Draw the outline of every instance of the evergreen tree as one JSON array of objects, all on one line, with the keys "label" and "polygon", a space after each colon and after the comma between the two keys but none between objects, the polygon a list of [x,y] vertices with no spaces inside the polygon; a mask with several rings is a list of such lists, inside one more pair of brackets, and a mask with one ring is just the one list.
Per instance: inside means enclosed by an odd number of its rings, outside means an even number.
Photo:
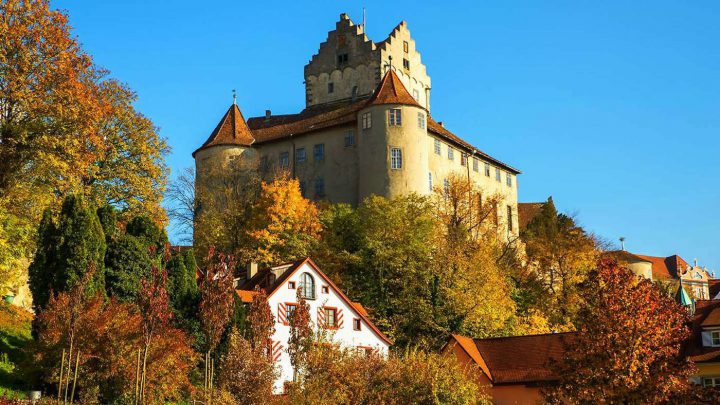
[{"label": "evergreen tree", "polygon": [[50,296],[50,290],[56,293],[67,291],[81,281],[85,273],[91,268],[95,269],[92,279],[86,284],[86,293],[92,295],[98,292],[104,292],[104,258],[106,249],[105,236],[95,209],[85,204],[80,196],[70,195],[64,199],[57,225],[52,221],[50,211],[46,212],[38,230],[40,236],[34,260],[31,266],[31,288],[37,309],[44,308]]},{"label": "evergreen tree", "polygon": [[127,234],[134,236],[143,240],[145,245],[154,247],[159,254],[163,249],[168,242],[168,238],[164,229],[156,224],[150,217],[144,216],[136,216],[130,220],[126,226],[126,230]]},{"label": "evergreen tree", "polygon": [[108,295],[117,297],[120,301],[136,301],[141,287],[141,280],[149,277],[153,263],[148,246],[139,238],[125,234],[114,240],[109,242],[105,259],[106,273],[106,288]]},{"label": "evergreen tree", "polygon": [[98,208],[97,213],[100,222],[106,237],[106,241],[108,244],[118,236],[119,236],[120,232],[118,227],[117,212],[114,207],[108,204]]}]

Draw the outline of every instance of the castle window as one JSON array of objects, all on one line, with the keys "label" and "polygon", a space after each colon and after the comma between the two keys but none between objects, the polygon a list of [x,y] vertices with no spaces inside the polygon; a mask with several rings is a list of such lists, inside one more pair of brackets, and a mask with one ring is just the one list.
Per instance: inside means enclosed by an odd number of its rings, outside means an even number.
[{"label": "castle window", "polygon": [[441,144],[440,140],[436,139],[434,141],[434,148],[435,154],[440,155],[441,153]]},{"label": "castle window", "polygon": [[449,181],[446,177],[444,180],[443,188],[444,194],[446,197],[448,196],[450,191],[450,186]]},{"label": "castle window", "polygon": [[354,131],[352,130],[348,130],[345,134],[345,147],[349,147],[354,146],[355,142],[354,135]]},{"label": "castle window", "polygon": [[296,155],[295,157],[296,163],[301,163],[305,162],[306,158],[306,152],[305,148],[298,148],[296,151]]},{"label": "castle window", "polygon": [[315,181],[315,194],[317,197],[321,197],[325,196],[325,190],[324,179],[322,178],[317,178]]},{"label": "castle window", "polygon": [[407,70],[411,69],[410,68],[410,63],[408,59],[403,59],[403,68]]},{"label": "castle window", "polygon": [[507,208],[507,218],[508,228],[508,232],[512,232],[513,230],[513,210],[511,205],[508,205]]},{"label": "castle window", "polygon": [[433,190],[433,179],[432,172],[428,172],[428,177],[429,191],[432,192]]},{"label": "castle window", "polygon": [[448,146],[448,159],[450,160],[454,160],[454,150],[453,148]]},{"label": "castle window", "polygon": [[303,197],[306,197],[306,185],[305,181],[300,181],[299,184],[300,192]]},{"label": "castle window", "polygon": [[392,148],[391,151],[391,169],[395,169],[398,170],[402,168],[402,152],[400,148]]},{"label": "castle window", "polygon": [[342,53],[344,54],[338,54],[337,56],[338,66],[340,66],[344,65],[348,63],[349,58],[347,53]]},{"label": "castle window", "polygon": [[329,82],[328,85],[328,93],[330,94],[334,92],[334,84],[333,82]]},{"label": "castle window", "polygon": [[512,186],[512,176],[509,172],[507,173],[506,174],[506,182],[507,186]]},{"label": "castle window", "polygon": [[362,127],[363,129],[367,129],[371,128],[372,122],[372,117],[371,112],[367,112],[362,115]]},{"label": "castle window", "polygon": [[425,129],[425,114],[421,112],[418,112],[418,127],[422,129]]},{"label": "castle window", "polygon": [[314,160],[316,161],[320,161],[324,160],[324,144],[316,144],[313,149],[314,155]]},{"label": "castle window", "polygon": [[479,160],[477,158],[473,158],[473,171],[478,172],[479,170]]},{"label": "castle window", "polygon": [[501,182],[501,170],[498,168],[496,168],[496,180],[497,182]]},{"label": "castle window", "polygon": [[308,273],[304,273],[301,275],[300,290],[300,294],[302,298],[306,299],[315,300],[315,287],[314,278]]},{"label": "castle window", "polygon": [[279,161],[281,169],[282,168],[288,168],[289,166],[289,154],[286,150],[286,152],[281,152],[279,156]]},{"label": "castle window", "polygon": [[401,124],[401,109],[391,109],[389,110],[388,111],[388,120],[389,126],[400,126]]},{"label": "castle window", "polygon": [[410,52],[409,51],[409,45],[408,41],[403,41],[403,51],[406,53]]},{"label": "castle window", "polygon": [[490,165],[489,163],[485,163],[485,169],[484,167],[485,175],[488,177],[490,177]]},{"label": "castle window", "polygon": [[466,166],[467,164],[467,154],[463,153],[461,153],[461,158],[460,162],[462,166]]}]

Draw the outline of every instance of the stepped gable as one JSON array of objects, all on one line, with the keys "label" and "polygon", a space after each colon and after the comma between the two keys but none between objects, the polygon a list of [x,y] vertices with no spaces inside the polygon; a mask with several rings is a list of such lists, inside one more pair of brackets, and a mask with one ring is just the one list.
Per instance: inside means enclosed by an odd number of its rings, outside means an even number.
[{"label": "stepped gable", "polygon": [[370,105],[374,105],[395,104],[412,106],[424,109],[407,90],[393,69],[390,68],[385,75],[370,99],[367,104]]},{"label": "stepped gable", "polygon": [[[352,36],[352,40],[356,42],[357,49],[364,54],[370,56],[376,49],[376,44],[371,40],[367,36],[362,25],[357,25],[351,20],[347,14],[342,13],[339,20],[336,24],[335,30],[328,32],[326,40],[321,43],[316,54],[314,54],[304,68],[305,75],[318,75],[325,70],[316,70],[319,68],[313,68],[313,64],[319,62],[319,57],[327,47],[329,52],[334,54],[337,47],[337,35],[340,33],[347,33]],[[360,59],[354,59],[348,66],[355,66],[359,64],[364,64],[368,60]]]},{"label": "stepped gable", "polygon": [[218,124],[209,137],[199,149],[192,153],[193,157],[200,150],[213,146],[224,145],[228,145],[251,146],[255,141],[253,135],[237,105],[233,103]]}]

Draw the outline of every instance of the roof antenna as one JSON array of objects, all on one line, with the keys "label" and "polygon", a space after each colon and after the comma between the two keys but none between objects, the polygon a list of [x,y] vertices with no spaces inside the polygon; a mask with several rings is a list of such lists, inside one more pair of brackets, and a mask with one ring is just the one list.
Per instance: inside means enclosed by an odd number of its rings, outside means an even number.
[{"label": "roof antenna", "polygon": [[232,90],[233,98],[233,105],[236,105],[236,90],[234,89]]},{"label": "roof antenna", "polygon": [[625,237],[620,237],[619,240],[621,243],[621,250],[624,251],[625,251],[625,247],[624,243],[626,239]]}]

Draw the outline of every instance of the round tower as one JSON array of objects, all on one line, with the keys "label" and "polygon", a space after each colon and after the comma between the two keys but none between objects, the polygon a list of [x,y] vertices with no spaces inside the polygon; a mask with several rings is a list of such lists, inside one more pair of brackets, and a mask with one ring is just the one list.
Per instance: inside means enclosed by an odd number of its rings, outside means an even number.
[{"label": "round tower", "polygon": [[358,192],[359,202],[373,194],[390,198],[411,193],[427,194],[429,187],[428,176],[427,111],[409,93],[394,70],[390,68],[366,105],[358,114],[358,149],[359,173]]}]

